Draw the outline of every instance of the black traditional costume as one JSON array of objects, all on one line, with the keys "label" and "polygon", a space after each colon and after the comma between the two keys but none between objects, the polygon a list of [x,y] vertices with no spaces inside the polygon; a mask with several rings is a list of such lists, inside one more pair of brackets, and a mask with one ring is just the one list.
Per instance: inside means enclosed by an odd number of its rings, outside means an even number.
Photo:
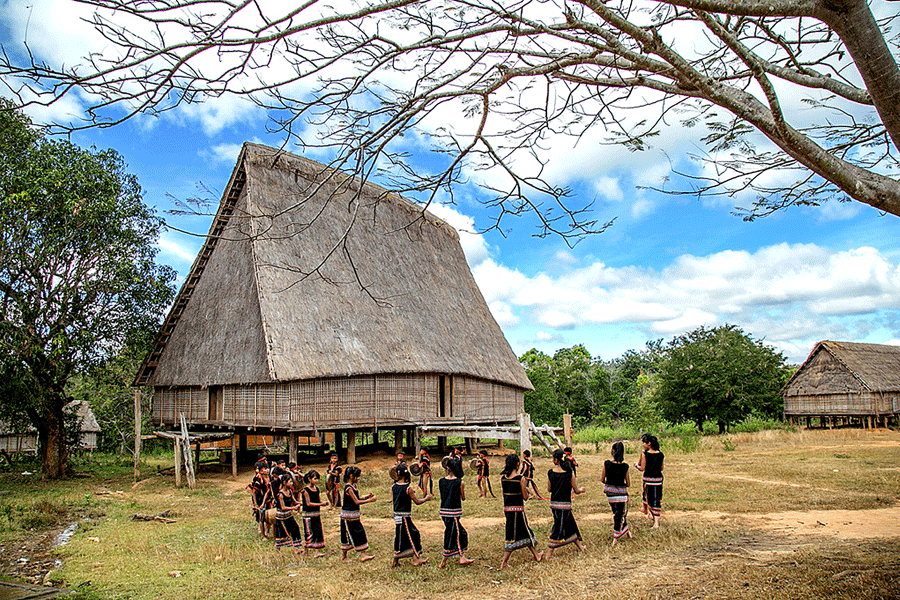
[{"label": "black traditional costume", "polygon": [[[420,456],[419,462],[422,470],[419,476],[419,488],[425,493],[433,494],[433,484],[432,473],[430,465],[430,456],[423,450]],[[428,483],[428,490],[425,489],[425,483],[426,479]]]},{"label": "black traditional costume", "polygon": [[628,500],[628,489],[626,483],[628,464],[606,460],[604,464],[606,479],[604,490],[613,513],[614,519],[614,537],[616,540],[628,532],[627,518]]},{"label": "black traditional costume", "polygon": [[395,559],[419,555],[422,551],[420,534],[411,519],[412,500],[408,492],[410,483],[406,482],[395,482],[392,486],[393,505],[395,525],[394,554]]},{"label": "black traditional costume", "polygon": [[[318,488],[314,488],[304,487],[305,494],[302,494],[302,515],[305,543],[305,548],[314,548],[319,549],[324,547],[324,536],[320,513],[320,492]],[[309,504],[307,501],[308,496]]]},{"label": "black traditional costume", "polygon": [[369,546],[365,530],[360,520],[360,514],[359,505],[350,493],[351,488],[358,499],[358,491],[355,485],[351,484],[345,484],[344,489],[342,507],[340,515],[341,547],[344,551],[354,549],[359,552],[366,550]]},{"label": "black traditional costume", "polygon": [[468,544],[468,536],[466,531],[460,523],[460,518],[462,514],[461,501],[461,486],[462,480],[458,478],[453,479],[441,478],[439,482],[439,490],[441,498],[441,503],[439,513],[444,523],[444,534],[443,557],[448,558],[465,554]]},{"label": "black traditional costume", "polygon": [[646,495],[646,499],[651,515],[656,518],[660,517],[663,480],[663,476],[662,472],[664,457],[663,452],[654,452],[644,451],[645,459],[643,477],[643,482]]},{"label": "black traditional costume", "polygon": [[277,499],[275,530],[275,547],[279,548],[288,546],[292,546],[298,548],[302,547],[303,539],[300,529],[293,515],[293,509],[297,504],[296,499],[290,489],[286,488],[279,492]]},{"label": "black traditional costume", "polygon": [[572,501],[573,487],[571,482],[574,475],[570,471],[557,472],[551,469],[547,472],[551,490],[550,497],[550,506],[554,521],[549,538],[549,548],[556,548],[582,539],[579,529],[572,513]]},{"label": "black traditional costume", "polygon": [[522,492],[522,475],[516,475],[509,477],[501,477],[501,483],[506,521],[505,528],[505,539],[504,550],[508,552],[521,548],[535,546],[537,541],[527,522],[524,510],[524,498]]},{"label": "black traditional costume", "polygon": [[256,522],[265,521],[265,511],[272,506],[272,499],[271,486],[267,478],[263,478],[260,474],[256,474],[248,487],[252,491],[253,497],[253,514]]}]

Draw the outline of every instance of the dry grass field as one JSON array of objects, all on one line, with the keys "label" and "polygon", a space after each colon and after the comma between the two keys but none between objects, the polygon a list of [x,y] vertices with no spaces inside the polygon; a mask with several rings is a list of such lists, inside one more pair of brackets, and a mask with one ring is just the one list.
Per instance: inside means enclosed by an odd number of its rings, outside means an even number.
[{"label": "dry grass field", "polygon": [[[390,569],[393,532],[386,456],[362,460],[361,492],[374,491],[380,499],[363,507],[363,518],[376,559],[366,564],[340,562],[337,511],[325,512],[326,559],[299,558],[256,537],[245,486],[252,475],[245,470],[236,481],[227,474],[202,474],[196,490],[174,489],[171,477],[151,476],[133,486],[129,478],[84,478],[64,488],[29,492],[29,498],[50,494],[51,501],[81,507],[82,525],[69,543],[53,551],[63,564],[49,579],[77,592],[76,598],[219,599],[368,598],[382,600],[413,598],[488,599],[548,599],[763,598],[767,600],[806,598],[900,598],[900,432],[855,430],[771,432],[703,438],[699,449],[688,454],[667,446],[661,529],[652,531],[640,512],[640,487],[633,488],[629,519],[634,538],[611,548],[612,517],[598,478],[604,456],[595,454],[593,445],[576,448],[580,481],[588,491],[576,500],[576,517],[589,550],[581,554],[568,545],[549,563],[535,563],[526,549],[513,554],[508,570],[498,571],[503,539],[501,499],[475,499],[474,482],[470,482],[463,521],[469,532],[472,566],[439,568],[442,528],[436,500],[413,509],[430,563]],[[551,521],[546,502],[528,501],[528,517],[539,539],[545,544]],[[128,520],[133,513],[159,513],[171,509],[178,520],[173,524]],[[0,490],[12,490],[0,502],[10,502],[21,493],[7,476],[2,479]],[[629,441],[626,460],[634,463],[638,443]],[[2,552],[16,546],[16,538],[7,534]],[[539,475],[549,466],[548,459],[536,459]],[[494,456],[492,473],[499,471],[501,456]]]}]

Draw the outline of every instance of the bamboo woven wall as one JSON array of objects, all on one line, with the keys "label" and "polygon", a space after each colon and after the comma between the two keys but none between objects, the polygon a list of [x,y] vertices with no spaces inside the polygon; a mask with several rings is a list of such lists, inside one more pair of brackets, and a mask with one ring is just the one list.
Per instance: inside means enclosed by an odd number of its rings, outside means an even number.
[{"label": "bamboo woven wall", "polygon": [[[175,424],[179,414],[183,413],[188,423],[245,427],[299,430],[414,424],[440,419],[440,376],[435,374],[385,375],[307,380],[284,383],[222,386],[220,391],[221,419],[209,419],[209,390],[198,387],[158,388],[154,392],[153,421],[160,424]],[[490,423],[514,421],[523,409],[524,399],[523,390],[472,377],[453,376],[451,411],[445,418],[457,421]]]},{"label": "bamboo woven wall", "polygon": [[875,405],[875,397],[870,393],[848,393],[839,394],[822,394],[785,397],[784,412],[785,416],[858,415],[865,415],[876,414]]}]

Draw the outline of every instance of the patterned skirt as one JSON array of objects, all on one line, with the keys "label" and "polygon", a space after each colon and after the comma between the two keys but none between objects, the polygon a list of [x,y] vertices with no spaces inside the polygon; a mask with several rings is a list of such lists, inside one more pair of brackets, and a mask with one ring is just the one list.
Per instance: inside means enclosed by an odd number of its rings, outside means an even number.
[{"label": "patterned skirt", "polygon": [[395,513],[394,517],[395,521],[394,556],[397,559],[412,556],[418,556],[422,550],[420,534],[418,530],[411,520],[410,513]]},{"label": "patterned skirt", "polygon": [[459,521],[463,510],[441,509],[440,514],[444,523],[444,530],[443,557],[448,558],[464,554],[468,548],[468,537],[467,532]]},{"label": "patterned skirt", "polygon": [[296,548],[302,547],[303,537],[298,524],[290,511],[277,511],[274,531],[275,547],[278,548],[292,546]]},{"label": "patterned skirt", "polygon": [[628,487],[605,486],[604,490],[614,516],[614,538],[617,539],[626,534],[628,530],[627,520],[628,498]]},{"label": "patterned skirt", "polygon": [[571,503],[561,502],[551,502],[550,506],[553,517],[553,526],[549,536],[549,541],[548,546],[551,548],[557,548],[582,539],[581,535],[571,509]]},{"label": "patterned skirt", "polygon": [[645,477],[643,481],[646,493],[646,499],[651,515],[655,517],[659,517],[661,512],[661,505],[663,478],[649,478]]},{"label": "patterned skirt", "polygon": [[359,511],[352,513],[341,513],[340,523],[341,541],[341,550],[348,550],[353,549],[359,552],[366,550],[369,546],[365,530],[360,520]]},{"label": "patterned skirt", "polygon": [[302,514],[302,519],[304,530],[305,544],[306,548],[321,548],[325,547],[323,529],[319,512],[306,512]]},{"label": "patterned skirt", "polygon": [[504,507],[506,520],[505,529],[505,539],[504,550],[508,552],[521,548],[536,546],[537,541],[531,529],[528,524],[523,507]]}]

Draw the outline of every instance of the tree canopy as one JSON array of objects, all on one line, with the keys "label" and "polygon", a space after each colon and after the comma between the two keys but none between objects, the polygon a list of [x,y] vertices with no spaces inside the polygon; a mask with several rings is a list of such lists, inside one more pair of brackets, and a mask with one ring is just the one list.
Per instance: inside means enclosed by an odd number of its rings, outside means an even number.
[{"label": "tree canopy", "polygon": [[748,335],[732,324],[709,329],[701,327],[687,334],[675,337],[667,346],[657,374],[654,396],[666,418],[672,421],[693,421],[701,431],[705,420],[715,420],[722,432],[730,425],[752,414],[778,418],[782,412],[782,400],[779,394],[789,375],[783,355]]},{"label": "tree canopy", "polygon": [[[274,127],[301,145],[331,148],[334,165],[365,178],[377,173],[397,191],[433,197],[482,169],[498,224],[505,215],[531,211],[540,217],[539,234],[582,235],[604,229],[582,211],[587,207],[542,176],[548,149],[560,135],[580,138],[597,129],[606,143],[623,144],[635,151],[647,150],[672,125],[694,129],[705,150],[696,156],[707,168],[687,173],[697,184],[674,192],[734,195],[751,188],[757,200],[737,211],[751,219],[789,205],[854,200],[900,216],[900,184],[894,175],[900,138],[900,70],[891,51],[891,31],[900,16],[881,1],[851,0],[517,0],[509,2],[442,0],[362,0],[340,4],[171,0],[81,0],[95,9],[91,22],[107,45],[78,64],[53,65],[12,47],[0,54],[0,76],[21,103],[52,103],[72,94],[87,106],[87,121],[61,124],[63,129],[112,125],[140,113],[155,114],[225,94],[244,95],[268,110]],[[440,168],[423,169],[411,163],[402,139],[414,132],[444,158]]]},{"label": "tree canopy", "polygon": [[0,100],[0,265],[0,418],[19,423],[28,422],[37,430],[43,477],[58,478],[65,474],[68,452],[64,437],[64,407],[69,399],[65,388],[73,376],[114,356],[131,341],[156,328],[173,294],[174,271],[155,263],[156,244],[162,221],[143,203],[136,177],[127,173],[121,157],[114,150],[84,150],[67,141],[51,141],[29,126],[27,119]]}]

